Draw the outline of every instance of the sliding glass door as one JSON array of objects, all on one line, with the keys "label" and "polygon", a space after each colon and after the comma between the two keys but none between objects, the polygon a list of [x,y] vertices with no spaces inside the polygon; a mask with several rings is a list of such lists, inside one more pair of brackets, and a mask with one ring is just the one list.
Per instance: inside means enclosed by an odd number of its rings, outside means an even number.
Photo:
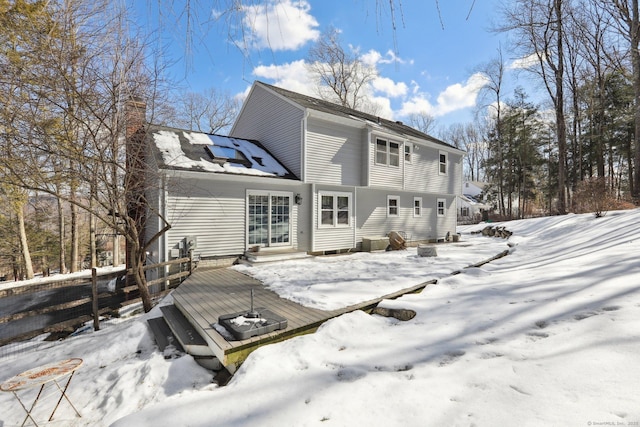
[{"label": "sliding glass door", "polygon": [[291,193],[267,192],[249,191],[247,199],[247,233],[249,246],[261,246],[265,247],[278,246],[290,246],[291,224],[290,216],[291,208],[291,201],[292,197]]}]

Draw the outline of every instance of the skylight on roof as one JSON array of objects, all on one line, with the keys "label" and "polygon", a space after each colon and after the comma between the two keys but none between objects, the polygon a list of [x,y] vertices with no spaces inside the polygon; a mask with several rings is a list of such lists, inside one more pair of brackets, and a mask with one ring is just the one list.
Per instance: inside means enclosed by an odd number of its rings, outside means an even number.
[{"label": "skylight on roof", "polygon": [[217,159],[227,161],[242,163],[248,163],[248,159],[238,148],[221,145],[207,145],[206,148],[213,159]]},{"label": "skylight on roof", "polygon": [[214,145],[207,146],[216,158],[235,159],[237,150],[234,148],[220,146]]}]

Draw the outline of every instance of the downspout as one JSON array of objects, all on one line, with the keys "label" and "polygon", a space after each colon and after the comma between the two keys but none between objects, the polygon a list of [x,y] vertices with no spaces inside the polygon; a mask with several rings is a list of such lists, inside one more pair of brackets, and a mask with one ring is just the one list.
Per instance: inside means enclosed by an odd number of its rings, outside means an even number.
[{"label": "downspout", "polygon": [[316,197],[316,184],[312,182],[311,187],[311,198],[310,215],[311,219],[310,224],[311,233],[310,234],[310,241],[311,251],[314,252],[315,250],[316,223],[316,219],[315,217],[317,210],[315,207]]},{"label": "downspout", "polygon": [[366,176],[364,181],[365,187],[370,187],[371,160],[371,141],[372,131],[370,126],[367,126],[367,138],[365,146],[366,162]]},{"label": "downspout", "polygon": [[[406,147],[408,143],[408,140],[404,140],[403,143],[402,147],[402,151],[403,152],[399,153],[400,158],[399,160],[402,165],[402,189],[406,191],[406,166],[405,153]],[[413,148],[412,146],[411,155],[412,157],[413,155]],[[413,161],[413,157],[411,160]]]},{"label": "downspout", "polygon": [[303,183],[306,182],[307,158],[306,154],[307,150],[307,119],[309,115],[309,110],[305,109],[301,123],[301,169],[301,174],[300,179]]},{"label": "downspout", "polygon": [[355,185],[353,188],[354,197],[353,206],[353,248],[357,248],[357,217],[358,219],[357,212],[357,188]]},{"label": "downspout", "polygon": [[[166,176],[165,174],[161,174],[160,178],[158,200],[158,211],[161,216],[158,220],[158,229],[162,229],[163,226],[162,221],[167,219],[167,201]],[[158,249],[162,252],[162,256],[159,256],[159,262],[165,262],[169,261],[168,250],[169,252],[167,235],[168,231],[159,238],[161,239],[158,245]],[[169,273],[169,267],[168,265],[164,267],[164,277],[168,277]]]}]

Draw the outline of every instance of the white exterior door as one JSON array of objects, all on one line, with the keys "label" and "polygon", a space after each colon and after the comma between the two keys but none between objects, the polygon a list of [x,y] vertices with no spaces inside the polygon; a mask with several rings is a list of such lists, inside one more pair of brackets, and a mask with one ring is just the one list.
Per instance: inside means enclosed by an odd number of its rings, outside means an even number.
[{"label": "white exterior door", "polygon": [[280,246],[291,246],[291,215],[292,193],[276,192],[248,191],[247,200],[247,244],[249,247],[254,246],[269,247]]}]

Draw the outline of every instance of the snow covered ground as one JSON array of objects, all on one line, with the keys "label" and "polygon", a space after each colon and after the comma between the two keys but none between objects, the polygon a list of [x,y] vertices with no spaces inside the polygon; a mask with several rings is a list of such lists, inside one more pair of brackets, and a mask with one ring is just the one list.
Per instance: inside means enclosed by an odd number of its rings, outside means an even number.
[{"label": "snow covered ground", "polygon": [[[305,425],[438,426],[640,425],[640,209],[630,211],[612,212],[597,220],[593,215],[569,215],[504,223],[514,234],[508,241],[512,247],[510,255],[478,268],[465,269],[461,274],[441,277],[437,285],[429,286],[421,293],[382,303],[386,307],[413,308],[418,316],[407,322],[356,312],[328,321],[316,333],[258,349],[247,359],[228,386],[220,388],[211,383],[211,373],[197,366],[189,355],[167,360],[154,347],[145,323],[147,315],[105,324],[102,331],[81,335],[0,361],[0,381],[34,366],[69,357],[82,357],[85,362],[74,378],[69,393],[84,418],[76,418],[64,401],[51,425],[182,426],[301,426]],[[363,254],[266,266],[257,272],[274,290],[304,303],[326,308],[358,295],[370,300],[367,285],[386,295],[385,282],[410,285],[417,260],[413,251],[379,254],[379,263]],[[465,243],[458,252],[490,250],[489,257],[507,248],[507,241],[467,234],[482,225],[459,228]],[[0,393],[0,426],[21,424],[24,412],[10,393]],[[52,403],[50,395],[37,412],[36,419],[46,419]],[[440,245],[437,264],[446,259],[454,265],[456,254],[446,254]],[[286,279],[296,267],[306,274],[293,282]],[[424,277],[434,274],[445,265],[433,266]]]}]

